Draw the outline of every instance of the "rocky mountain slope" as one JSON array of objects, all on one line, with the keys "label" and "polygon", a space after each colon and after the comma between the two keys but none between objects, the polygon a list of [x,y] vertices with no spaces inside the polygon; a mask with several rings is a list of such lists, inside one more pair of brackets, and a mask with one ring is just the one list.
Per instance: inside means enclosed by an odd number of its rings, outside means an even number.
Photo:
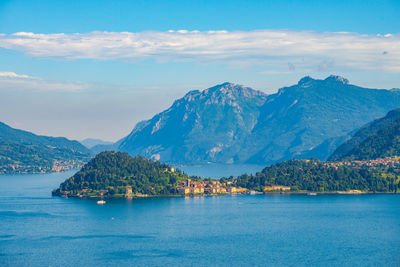
[{"label": "rocky mountain slope", "polygon": [[260,106],[264,104],[266,97],[264,93],[245,87],[228,83],[226,83],[201,91],[191,91],[182,98],[175,101],[169,109],[155,116],[150,120],[139,123],[127,137],[120,144],[118,150],[128,152],[133,155],[141,155],[158,160],[178,163],[211,162],[235,162],[234,155],[238,155],[242,148],[243,142],[257,123]]}]

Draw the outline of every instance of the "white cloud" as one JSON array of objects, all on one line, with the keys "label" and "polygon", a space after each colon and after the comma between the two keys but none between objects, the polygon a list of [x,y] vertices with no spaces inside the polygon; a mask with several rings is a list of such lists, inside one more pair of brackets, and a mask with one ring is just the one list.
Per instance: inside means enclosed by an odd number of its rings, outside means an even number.
[{"label": "white cloud", "polygon": [[3,78],[22,78],[24,79],[31,78],[27,75],[16,74],[15,72],[1,72],[0,70],[0,79]]},{"label": "white cloud", "polygon": [[[312,69],[321,69],[321,62],[334,62],[335,67],[366,70],[379,70],[395,72],[400,72],[400,34],[371,35],[343,32],[323,32],[276,30],[242,31],[211,31],[205,32],[181,30],[177,31],[171,31],[165,32],[149,31],[136,33],[124,32],[98,32],[67,34],[62,33],[52,34],[39,34],[22,32],[11,34],[0,34],[0,48],[21,51],[33,57],[58,58],[70,60],[81,59],[122,60],[133,60],[154,59],[160,61],[189,61],[209,63],[215,62],[233,64],[261,64],[270,65],[275,68],[286,69],[289,61],[297,70]],[[323,66],[329,67],[329,63]]]},{"label": "white cloud", "polygon": [[21,74],[18,74],[14,72],[6,72],[2,71],[4,72],[0,72],[0,88],[4,90],[4,89],[13,90],[24,90],[47,91],[80,91],[88,88],[89,86],[88,84],[75,82],[69,82],[53,81]]}]

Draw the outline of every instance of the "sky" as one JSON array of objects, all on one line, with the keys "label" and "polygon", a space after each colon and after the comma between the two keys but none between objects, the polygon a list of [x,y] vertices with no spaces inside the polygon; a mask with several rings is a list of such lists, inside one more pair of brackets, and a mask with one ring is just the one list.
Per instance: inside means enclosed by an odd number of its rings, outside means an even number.
[{"label": "sky", "polygon": [[315,78],[324,78],[332,74],[344,76],[353,84],[369,88],[391,89],[400,87],[400,0],[356,0],[316,1],[312,0],[242,1],[173,1],[143,1],[61,0],[57,1],[25,0],[1,0],[0,5],[0,121],[15,127],[43,135],[62,136],[78,140],[93,138],[115,141],[127,135],[138,121],[147,119],[167,108],[190,90],[204,89],[228,81],[257,89],[269,94],[284,86],[292,85],[307,74]]}]

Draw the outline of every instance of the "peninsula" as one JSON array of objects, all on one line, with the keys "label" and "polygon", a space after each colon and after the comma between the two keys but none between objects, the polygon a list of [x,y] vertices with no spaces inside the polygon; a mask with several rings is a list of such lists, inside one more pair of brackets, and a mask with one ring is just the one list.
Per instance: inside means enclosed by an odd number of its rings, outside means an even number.
[{"label": "peninsula", "polygon": [[132,157],[124,152],[117,152],[107,151],[99,154],[85,165],[81,170],[61,184],[59,188],[51,193],[56,196],[73,197],[140,197],[163,196],[198,195],[209,195],[275,192],[324,192],[334,193],[347,192],[351,193],[372,192],[399,192],[399,176],[393,174],[393,170],[398,171],[400,159],[395,158],[378,161],[330,163],[322,162],[316,159],[298,160],[291,160],[271,165],[254,175],[245,174],[237,177],[224,178],[218,179],[191,177],[167,164],[147,159],[143,157]]}]

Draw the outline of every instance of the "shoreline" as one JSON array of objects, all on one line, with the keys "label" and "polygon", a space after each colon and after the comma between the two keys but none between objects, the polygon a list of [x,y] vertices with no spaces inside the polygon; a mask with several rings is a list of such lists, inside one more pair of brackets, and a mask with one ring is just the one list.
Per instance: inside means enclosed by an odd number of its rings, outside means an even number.
[{"label": "shoreline", "polygon": [[257,192],[254,194],[246,193],[224,194],[207,194],[185,195],[152,195],[130,196],[83,196],[73,195],[69,196],[61,195],[51,195],[54,197],[69,198],[92,199],[130,199],[153,198],[173,198],[182,197],[186,198],[207,197],[232,196],[243,195],[248,195],[252,196],[259,195],[307,195],[311,196],[324,195],[363,195],[386,194],[390,194],[395,195],[400,193],[392,192],[364,192],[358,193],[341,191],[323,192],[302,191],[300,192]]}]

